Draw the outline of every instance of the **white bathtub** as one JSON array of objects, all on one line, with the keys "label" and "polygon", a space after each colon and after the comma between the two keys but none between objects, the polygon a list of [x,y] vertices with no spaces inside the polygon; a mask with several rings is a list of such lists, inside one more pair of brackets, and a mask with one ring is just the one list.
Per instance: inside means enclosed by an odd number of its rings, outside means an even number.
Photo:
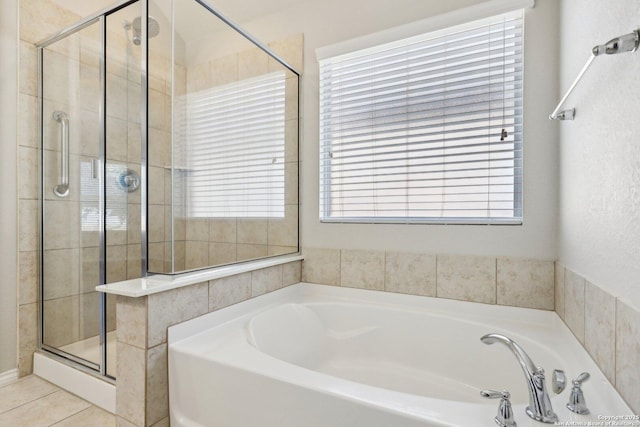
[{"label": "white bathtub", "polygon": [[[329,427],[493,426],[499,400],[486,400],[478,394],[481,389],[509,390],[518,426],[544,426],[525,415],[528,397],[525,379],[514,355],[503,344],[484,345],[479,337],[492,332],[506,335],[522,346],[537,365],[547,370],[547,385],[553,406],[561,421],[598,420],[598,415],[619,415],[632,413],[560,319],[553,312],[497,306],[301,283],[200,317],[168,329],[171,426],[254,427]],[[566,410],[570,386],[558,396],[551,392],[550,380],[553,369],[564,369],[569,381],[585,370],[591,373],[591,379],[582,385],[591,416],[578,415]]]}]

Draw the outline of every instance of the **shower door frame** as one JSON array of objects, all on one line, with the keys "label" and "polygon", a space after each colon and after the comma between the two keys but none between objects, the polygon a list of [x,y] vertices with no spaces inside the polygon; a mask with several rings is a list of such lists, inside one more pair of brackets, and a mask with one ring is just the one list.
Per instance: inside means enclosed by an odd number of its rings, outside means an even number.
[{"label": "shower door frame", "polygon": [[[107,16],[135,3],[141,3],[141,16],[148,16],[148,0],[121,0],[105,9],[88,16],[72,25],[35,44],[37,51],[38,85],[38,113],[40,146],[41,152],[39,214],[40,237],[39,241],[40,259],[38,319],[38,349],[46,351],[62,362],[73,366],[93,375],[97,375],[114,384],[115,378],[107,373],[107,323],[106,314],[107,294],[99,293],[99,321],[100,365],[44,343],[44,255],[45,225],[44,210],[46,189],[44,167],[45,162],[44,135],[44,76],[43,72],[45,48],[92,25],[99,24],[100,34],[99,77],[100,93],[98,115],[98,208],[99,260],[98,285],[106,284],[106,230],[105,226],[106,204],[106,115],[107,89],[106,80]],[[148,59],[147,44],[147,19],[142,19],[141,30],[141,106],[141,277],[147,276],[147,242],[146,238],[147,220],[147,104],[147,63]]]}]

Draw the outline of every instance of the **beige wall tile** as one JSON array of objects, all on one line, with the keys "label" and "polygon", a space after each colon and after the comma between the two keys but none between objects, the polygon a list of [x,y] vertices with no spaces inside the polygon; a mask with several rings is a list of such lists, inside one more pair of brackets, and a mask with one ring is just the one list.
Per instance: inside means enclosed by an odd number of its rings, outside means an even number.
[{"label": "beige wall tile", "polygon": [[253,48],[242,51],[238,55],[238,79],[241,80],[265,74],[269,72],[268,59],[268,55],[258,48]]},{"label": "beige wall tile", "polygon": [[585,347],[589,353],[611,383],[615,385],[615,330],[616,302],[615,298],[590,282],[585,282]]},{"label": "beige wall tile", "polygon": [[159,344],[166,342],[166,331],[168,327],[191,319],[208,312],[208,282],[198,284],[177,289],[148,296],[148,347],[153,347]]},{"label": "beige wall tile", "polygon": [[302,280],[305,282],[332,285],[340,285],[340,249],[334,249],[310,248],[304,247],[303,252],[305,258],[302,267]]},{"label": "beige wall tile", "polygon": [[63,201],[48,201],[45,205],[44,214],[47,221],[44,228],[44,235],[45,249],[57,249],[74,248],[80,246],[80,235],[79,231],[80,223],[80,210],[77,202]]},{"label": "beige wall tile", "polygon": [[164,241],[159,243],[150,243],[148,246],[148,267],[149,271],[154,272],[164,272]]},{"label": "beige wall tile", "polygon": [[237,244],[236,251],[237,249],[237,260],[239,261],[248,260],[266,257],[268,254],[268,247],[266,244],[262,245],[258,244]]},{"label": "beige wall tile", "polygon": [[137,244],[131,244],[127,246],[127,279],[139,278],[142,275],[141,270],[141,245]]},{"label": "beige wall tile", "polygon": [[145,350],[147,342],[147,297],[132,298],[121,296],[117,296],[117,313],[116,317],[117,331],[117,341]]},{"label": "beige wall tile", "polygon": [[285,218],[269,218],[268,223],[268,245],[285,246],[296,246],[298,242],[298,205],[285,205]]},{"label": "beige wall tile", "polygon": [[19,119],[17,125],[18,145],[37,148],[41,145],[38,137],[39,131],[38,111],[39,105],[37,97],[21,93],[18,95],[18,115]]},{"label": "beige wall tile", "polygon": [[[126,121],[128,117],[128,83],[126,79],[111,73],[107,73],[106,89],[107,93],[106,100],[106,113],[109,118],[116,118]],[[153,111],[153,107],[150,103],[149,112]]]},{"label": "beige wall tile", "polygon": [[127,244],[140,244],[141,240],[141,205],[129,203],[127,207]]},{"label": "beige wall tile", "polygon": [[19,304],[22,305],[37,302],[39,289],[39,257],[37,251],[32,251],[28,252],[18,252],[18,267],[19,281],[18,288]]},{"label": "beige wall tile", "polygon": [[[121,161],[126,162],[128,159],[128,147],[127,142],[128,124],[127,120],[119,119],[110,116],[106,128],[107,129],[106,136],[106,150],[107,160]],[[119,94],[118,96],[124,97],[126,103],[126,94]]]},{"label": "beige wall tile", "polygon": [[299,121],[295,118],[285,121],[285,162],[289,163],[294,162],[298,162],[299,158],[298,153],[299,149],[298,145],[299,139]]},{"label": "beige wall tile", "polygon": [[205,242],[187,241],[185,245],[185,268],[188,269],[200,268],[208,266],[209,258],[208,252],[209,248],[209,243]]},{"label": "beige wall tile", "polygon": [[579,341],[584,344],[585,322],[585,279],[576,273],[567,268],[565,268],[565,322],[570,329]]},{"label": "beige wall tile", "polygon": [[208,219],[204,218],[189,218],[186,222],[186,240],[193,241],[209,241],[209,224]]},{"label": "beige wall tile", "polygon": [[165,242],[165,237],[164,233],[165,229],[164,224],[165,217],[164,212],[164,205],[149,205],[148,210],[148,236],[149,242]]},{"label": "beige wall tile", "polygon": [[437,257],[437,297],[493,304],[496,304],[496,259],[492,257],[443,255]]},{"label": "beige wall tile", "polygon": [[301,261],[291,262],[292,263],[283,264],[283,286],[287,286],[301,282],[301,277],[302,263]]},{"label": "beige wall tile", "polygon": [[555,263],[554,282],[555,306],[555,310],[563,320],[565,316],[565,267],[558,262]]},{"label": "beige wall tile", "polygon": [[616,310],[616,379],[615,383],[618,391],[636,414],[640,414],[640,311],[622,301],[618,300]]},{"label": "beige wall tile", "polygon": [[385,264],[385,253],[377,251],[351,250],[342,250],[340,261],[340,285],[342,286],[376,290],[384,290]]},{"label": "beige wall tile", "polygon": [[192,66],[186,69],[186,77],[187,91],[190,93],[200,91],[209,88],[209,63],[204,63],[194,66]]},{"label": "beige wall tile", "polygon": [[238,54],[232,54],[210,61],[209,76],[210,87],[222,85],[238,81]]},{"label": "beige wall tile", "polygon": [[236,223],[236,218],[213,218],[209,220],[209,240],[213,242],[236,243],[236,234],[237,230]]},{"label": "beige wall tile", "polygon": [[96,286],[99,284],[100,263],[99,254],[99,247],[80,248],[80,263],[81,267],[80,288],[82,293],[94,291]]},{"label": "beige wall tile", "polygon": [[148,350],[147,355],[147,369],[146,388],[147,392],[146,401],[146,425],[151,425],[165,418],[169,415],[168,384],[168,370],[167,347],[166,343]]},{"label": "beige wall tile", "polygon": [[35,200],[20,200],[19,205],[18,218],[19,216],[18,225],[19,228],[18,233],[18,245],[20,251],[35,251],[39,249],[39,245],[38,241],[39,237],[38,228],[38,202]]},{"label": "beige wall tile", "polygon": [[165,184],[164,180],[165,176],[165,172],[164,168],[159,167],[155,166],[150,166],[148,169],[149,178],[148,179],[148,204],[163,205],[165,202]]},{"label": "beige wall tile", "polygon": [[290,205],[295,205],[296,207],[299,201],[298,194],[298,164],[297,160],[285,163],[285,204]]},{"label": "beige wall tile", "polygon": [[[93,292],[81,294],[79,304],[79,339],[82,340],[92,337],[98,336],[100,332],[99,320],[99,309],[100,293],[94,290]],[[95,362],[99,362],[99,360],[95,360]]]},{"label": "beige wall tile", "polygon": [[285,254],[289,254],[298,252],[298,247],[296,246],[279,246],[269,245],[268,248],[268,256],[276,256]]},{"label": "beige wall tile", "polygon": [[497,258],[497,304],[504,305],[550,310],[554,310],[554,263],[549,261],[509,258]]},{"label": "beige wall tile", "polygon": [[20,70],[19,77],[19,92],[34,96],[38,96],[37,87],[37,77],[38,79],[37,70],[37,51],[34,45],[21,40],[20,42],[19,63]]},{"label": "beige wall tile", "polygon": [[117,415],[138,426],[145,426],[146,364],[146,350],[131,346],[119,341],[117,344],[117,355],[118,359],[116,376],[118,379],[118,384],[116,396],[116,411]]},{"label": "beige wall tile", "polygon": [[252,272],[249,272],[214,280],[209,282],[209,311],[213,311],[245,300],[251,297]]},{"label": "beige wall tile", "polygon": [[[303,69],[304,37],[302,33],[297,35],[291,36],[284,39],[269,43],[268,45],[273,51],[287,62],[295,69],[301,73]],[[276,61],[271,58],[269,60],[270,69],[275,71],[276,70],[282,69],[282,66]]]},{"label": "beige wall tile", "polygon": [[385,261],[385,291],[404,293],[417,295],[432,296],[436,296],[436,256],[416,253],[386,252]]},{"label": "beige wall tile", "polygon": [[249,244],[266,245],[268,242],[268,221],[265,219],[252,219],[238,218],[237,223],[237,243]]},{"label": "beige wall tile", "polygon": [[231,263],[236,261],[236,243],[217,243],[209,243],[209,260],[208,265],[212,266]]},{"label": "beige wall tile", "polygon": [[38,303],[29,303],[31,304],[20,305],[18,309],[18,334],[19,338],[18,357],[18,368],[20,377],[32,373],[32,366],[33,354],[36,349],[38,337]]},{"label": "beige wall tile", "polygon": [[[138,130],[138,134],[133,136],[137,138],[137,142],[140,143],[140,126],[141,118],[140,120],[141,104],[141,91],[139,81],[139,73],[137,82],[133,82],[129,79],[127,83],[127,108],[129,127],[129,131],[133,130],[131,124],[135,124]],[[135,162],[140,162],[140,147],[138,147],[138,153],[137,157],[131,158],[131,151],[129,154],[129,160]],[[133,137],[130,133],[129,138]],[[129,147],[130,150],[132,147]],[[130,138],[129,142],[131,142]]]},{"label": "beige wall tile", "polygon": [[43,322],[45,326],[43,333],[43,342],[48,345],[55,347],[60,347],[79,340],[80,312],[80,297],[76,295],[67,297],[44,301],[43,306]]},{"label": "beige wall tile", "polygon": [[112,283],[122,281],[127,279],[127,245],[123,245],[119,246],[107,246],[106,251],[106,283]]},{"label": "beige wall tile", "polygon": [[285,90],[286,94],[285,109],[285,120],[291,120],[299,117],[300,114],[298,96],[299,96],[298,89],[298,79],[287,79],[285,82]]},{"label": "beige wall tile", "polygon": [[18,147],[18,165],[19,169],[18,180],[18,197],[21,199],[38,199],[39,195],[39,179],[40,175],[39,170],[39,162],[40,150],[28,147]]},{"label": "beige wall tile", "polygon": [[251,281],[251,296],[253,297],[277,290],[282,287],[283,273],[282,265],[281,265],[271,267],[253,271],[251,272],[252,276]]}]

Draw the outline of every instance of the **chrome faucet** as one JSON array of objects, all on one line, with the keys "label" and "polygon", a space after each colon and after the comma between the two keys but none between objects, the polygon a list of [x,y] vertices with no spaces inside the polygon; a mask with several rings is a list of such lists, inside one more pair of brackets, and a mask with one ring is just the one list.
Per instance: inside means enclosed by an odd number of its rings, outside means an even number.
[{"label": "chrome faucet", "polygon": [[522,369],[526,379],[529,393],[529,405],[526,409],[527,415],[532,419],[546,423],[553,423],[558,421],[558,417],[553,410],[549,396],[546,390],[544,371],[541,367],[537,367],[523,349],[516,342],[505,336],[497,334],[487,334],[480,339],[484,344],[491,344],[499,342],[505,345],[510,349],[517,359]]}]

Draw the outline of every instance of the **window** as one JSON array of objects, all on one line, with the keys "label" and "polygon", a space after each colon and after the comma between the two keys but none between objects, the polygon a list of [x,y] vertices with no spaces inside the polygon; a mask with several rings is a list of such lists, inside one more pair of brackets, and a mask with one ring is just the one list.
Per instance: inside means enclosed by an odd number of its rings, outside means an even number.
[{"label": "window", "polygon": [[185,104],[186,116],[177,120],[180,134],[185,134],[187,143],[176,156],[179,162],[188,166],[181,171],[180,181],[184,182],[187,194],[187,216],[192,217],[241,217],[284,218],[284,183],[285,179],[284,162],[285,136],[285,72],[274,72],[268,74],[187,94],[186,98],[178,101]]},{"label": "window", "polygon": [[490,223],[522,223],[522,11],[456,27],[437,34],[432,33],[320,60],[320,219],[327,222],[403,222]]}]

